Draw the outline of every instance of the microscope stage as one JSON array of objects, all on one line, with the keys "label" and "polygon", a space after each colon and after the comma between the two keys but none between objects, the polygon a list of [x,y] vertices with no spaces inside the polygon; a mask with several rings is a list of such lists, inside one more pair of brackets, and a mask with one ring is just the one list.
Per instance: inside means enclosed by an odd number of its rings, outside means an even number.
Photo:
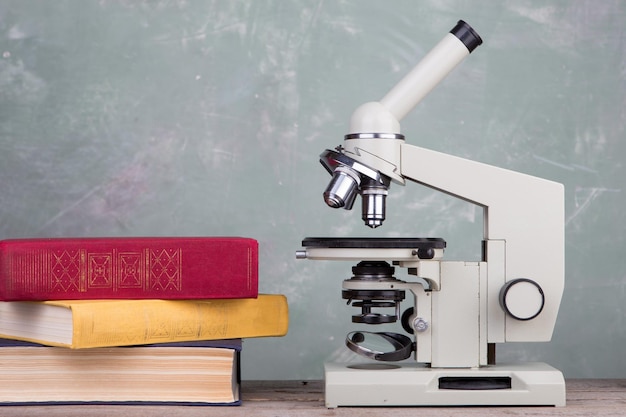
[{"label": "microscope stage", "polygon": [[377,238],[327,237],[307,237],[302,242],[302,246],[313,248],[336,248],[359,249],[383,249],[387,248],[394,249],[419,249],[423,250],[434,249],[443,249],[447,246],[445,240],[441,238]]},{"label": "microscope stage", "polygon": [[374,260],[403,261],[438,260],[442,258],[446,242],[440,238],[351,238],[342,237],[338,238],[324,237],[309,237],[301,241],[306,250],[299,251],[296,256],[299,258],[335,260]]}]

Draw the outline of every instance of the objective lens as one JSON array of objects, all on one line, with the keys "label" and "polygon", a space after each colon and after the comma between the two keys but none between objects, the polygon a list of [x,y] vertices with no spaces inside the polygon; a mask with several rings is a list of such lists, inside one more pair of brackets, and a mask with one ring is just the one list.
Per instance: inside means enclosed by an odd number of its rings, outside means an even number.
[{"label": "objective lens", "polygon": [[343,207],[347,210],[351,209],[357,194],[360,180],[359,175],[344,167],[338,167],[335,170],[332,178],[327,188],[323,194],[326,204],[332,208],[339,208]]},{"label": "objective lens", "polygon": [[362,218],[367,226],[374,228],[381,226],[385,218],[387,188],[373,180],[368,179],[362,186]]}]

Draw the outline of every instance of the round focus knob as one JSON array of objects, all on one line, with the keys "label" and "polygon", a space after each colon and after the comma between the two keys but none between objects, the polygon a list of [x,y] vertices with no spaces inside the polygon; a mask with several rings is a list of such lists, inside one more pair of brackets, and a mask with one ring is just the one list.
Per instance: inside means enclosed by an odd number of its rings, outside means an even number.
[{"label": "round focus knob", "polygon": [[542,288],[534,281],[524,278],[520,278],[511,281],[505,284],[500,292],[500,303],[503,309],[513,318],[524,321],[533,319],[539,315],[544,307],[545,297]]}]

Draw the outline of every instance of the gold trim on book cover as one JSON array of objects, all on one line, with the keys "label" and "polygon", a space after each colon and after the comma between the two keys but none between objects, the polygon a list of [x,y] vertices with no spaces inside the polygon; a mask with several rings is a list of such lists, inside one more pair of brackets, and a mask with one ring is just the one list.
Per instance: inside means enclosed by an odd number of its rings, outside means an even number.
[{"label": "gold trim on book cover", "polygon": [[149,268],[150,272],[148,285],[151,290],[162,291],[167,291],[171,290],[180,291],[182,288],[182,276],[181,272],[182,266],[182,249],[160,249],[158,250],[149,250]]},{"label": "gold trim on book cover", "polygon": [[19,283],[26,292],[37,292],[40,287],[52,293],[87,292],[91,289],[111,289],[115,291],[127,289],[140,289],[152,291],[182,292],[182,248],[161,248],[119,252],[115,249],[105,252],[90,252],[84,249],[42,250],[30,250],[11,256],[9,260],[9,270],[14,279],[7,281],[12,291],[14,283]]}]

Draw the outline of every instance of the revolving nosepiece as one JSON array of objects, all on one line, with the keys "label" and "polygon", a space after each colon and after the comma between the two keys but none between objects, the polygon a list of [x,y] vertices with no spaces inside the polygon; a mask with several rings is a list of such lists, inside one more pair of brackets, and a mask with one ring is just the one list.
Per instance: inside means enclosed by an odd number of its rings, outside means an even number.
[{"label": "revolving nosepiece", "polygon": [[343,208],[347,210],[351,210],[357,195],[362,194],[362,218],[367,226],[374,228],[381,226],[385,218],[385,201],[390,183],[390,178],[338,151],[326,150],[320,156],[320,162],[332,177],[323,195],[325,203],[332,208]]}]

